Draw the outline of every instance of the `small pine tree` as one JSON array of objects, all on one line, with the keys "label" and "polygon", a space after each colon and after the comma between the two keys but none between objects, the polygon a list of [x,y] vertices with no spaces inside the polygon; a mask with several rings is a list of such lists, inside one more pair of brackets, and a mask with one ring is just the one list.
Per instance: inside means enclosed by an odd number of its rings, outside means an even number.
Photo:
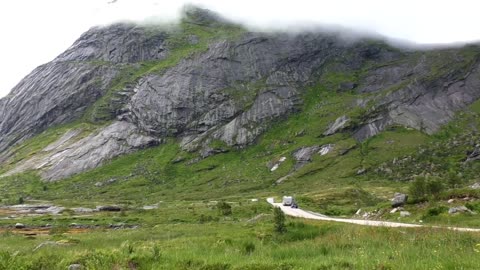
[{"label": "small pine tree", "polygon": [[285,215],[282,210],[278,207],[275,207],[274,210],[274,231],[278,233],[282,233],[286,232],[285,219]]}]

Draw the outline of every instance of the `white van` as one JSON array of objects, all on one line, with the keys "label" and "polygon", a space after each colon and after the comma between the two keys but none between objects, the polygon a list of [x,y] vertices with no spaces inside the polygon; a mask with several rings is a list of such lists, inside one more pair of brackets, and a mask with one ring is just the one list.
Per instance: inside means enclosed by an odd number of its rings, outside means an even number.
[{"label": "white van", "polygon": [[289,206],[293,205],[295,201],[293,197],[291,196],[283,196],[283,198],[282,202],[283,206]]}]

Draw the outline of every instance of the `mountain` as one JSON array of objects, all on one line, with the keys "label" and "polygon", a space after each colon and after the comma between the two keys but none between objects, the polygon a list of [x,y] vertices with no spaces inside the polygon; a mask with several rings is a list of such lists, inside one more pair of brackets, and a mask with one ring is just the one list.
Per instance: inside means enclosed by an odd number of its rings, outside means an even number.
[{"label": "mountain", "polygon": [[[386,132],[407,140],[402,144],[398,144],[385,158],[365,163],[362,158],[346,170],[355,177],[355,171],[386,169],[382,163],[404,155],[416,155],[420,146],[441,130],[480,98],[480,47],[474,44],[462,47],[421,50],[394,47],[384,41],[368,38],[353,40],[343,39],[341,33],[318,31],[294,33],[249,31],[207,10],[188,8],[180,23],[175,25],[141,25],[125,23],[93,28],[85,33],[68,49],[52,61],[37,68],[14,87],[10,94],[0,100],[0,172],[6,177],[35,170],[46,181],[61,180],[98,168],[121,156],[164,146],[175,145],[179,148],[168,162],[190,166],[229,153],[249,153],[248,160],[262,159],[264,174],[273,173],[280,165],[282,155],[295,161],[280,173],[276,172],[271,181],[280,183],[284,177],[297,177],[296,173],[312,161],[314,155],[327,145],[335,145],[336,156],[328,162],[337,163],[352,151],[361,151],[368,141]],[[473,152],[476,138],[465,134],[461,150]],[[422,140],[410,145],[411,135]],[[220,175],[218,164],[209,169]],[[269,144],[258,153],[251,149]],[[409,172],[397,177],[411,177],[415,172]],[[129,171],[126,176],[136,175]]]}]

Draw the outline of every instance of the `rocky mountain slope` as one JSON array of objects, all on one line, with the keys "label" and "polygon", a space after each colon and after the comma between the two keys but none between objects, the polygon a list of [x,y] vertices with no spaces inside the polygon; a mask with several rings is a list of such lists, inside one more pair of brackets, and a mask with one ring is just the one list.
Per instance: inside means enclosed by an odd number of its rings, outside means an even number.
[{"label": "rocky mountain slope", "polygon": [[313,31],[294,34],[250,32],[208,11],[194,8],[187,10],[179,25],[146,25],[120,24],[93,28],[84,34],[66,51],[51,62],[37,68],[17,85],[8,96],[0,100],[0,171],[5,176],[35,170],[46,180],[58,180],[96,168],[119,156],[164,143],[173,138],[183,150],[195,156],[189,162],[194,163],[213,155],[254,145],[262,134],[276,124],[305,111],[308,106],[329,107],[319,93],[311,95],[308,89],[320,86],[323,90],[345,98],[342,109],[326,112],[322,119],[329,120],[315,131],[317,138],[334,137],[339,133],[353,137],[358,142],[363,142],[389,128],[399,126],[415,129],[427,134],[433,134],[455,117],[456,113],[480,99],[480,47],[474,45],[457,48],[422,50],[395,48],[379,40],[365,39],[346,41],[337,34]]}]

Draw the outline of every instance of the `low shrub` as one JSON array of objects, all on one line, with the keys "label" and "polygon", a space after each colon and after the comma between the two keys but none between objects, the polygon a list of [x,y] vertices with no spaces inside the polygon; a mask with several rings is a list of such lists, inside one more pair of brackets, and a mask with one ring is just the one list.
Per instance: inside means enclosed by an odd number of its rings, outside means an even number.
[{"label": "low shrub", "polygon": [[245,253],[245,254],[249,255],[253,253],[255,251],[255,247],[256,248],[254,243],[252,242],[247,242],[243,244],[243,249]]},{"label": "low shrub", "polygon": [[425,218],[437,216],[448,211],[448,208],[444,206],[436,206],[438,207],[433,207],[429,208],[425,214],[424,214],[423,218],[425,219]]}]

